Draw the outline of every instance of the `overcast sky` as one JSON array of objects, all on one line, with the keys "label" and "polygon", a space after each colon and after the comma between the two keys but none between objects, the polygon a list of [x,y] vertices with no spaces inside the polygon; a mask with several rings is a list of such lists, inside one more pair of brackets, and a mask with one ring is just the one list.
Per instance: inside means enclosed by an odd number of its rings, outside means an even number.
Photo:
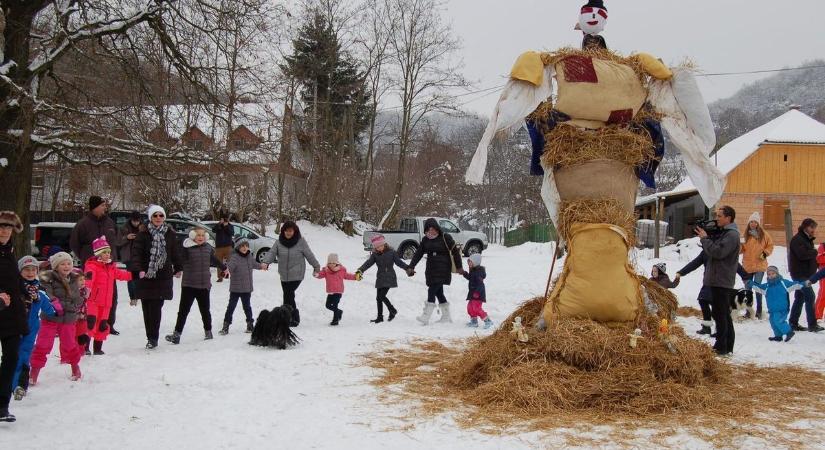
[{"label": "overcast sky", "polygon": [[[610,48],[624,54],[640,51],[651,53],[672,65],[690,57],[705,73],[750,71],[795,66],[805,61],[825,57],[825,0],[682,0],[605,0],[610,18],[603,34]],[[521,52],[529,50],[550,50],[566,46],[580,46],[581,33],[573,30],[580,7],[587,1],[577,0],[446,0],[447,18],[452,21],[456,35],[463,40],[464,74],[481,89],[503,84],[514,60]],[[700,78],[700,86],[707,102],[732,95],[740,87],[765,75],[732,76]],[[482,98],[470,94],[461,100],[471,100],[463,108],[488,116],[499,96],[495,93]]]}]

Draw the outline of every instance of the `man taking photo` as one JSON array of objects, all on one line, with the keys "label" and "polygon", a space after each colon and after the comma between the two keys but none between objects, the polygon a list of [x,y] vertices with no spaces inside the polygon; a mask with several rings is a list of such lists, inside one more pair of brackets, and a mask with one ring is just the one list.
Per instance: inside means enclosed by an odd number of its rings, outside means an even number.
[{"label": "man taking photo", "polygon": [[718,228],[710,233],[702,227],[698,227],[694,230],[700,238],[703,251],[707,256],[706,269],[704,274],[703,285],[710,288],[712,311],[717,333],[714,349],[719,356],[726,356],[734,350],[735,333],[731,313],[731,301],[736,292],[734,288],[740,250],[740,235],[734,222],[735,216],[735,210],[729,206],[722,206],[716,210],[716,220]]}]

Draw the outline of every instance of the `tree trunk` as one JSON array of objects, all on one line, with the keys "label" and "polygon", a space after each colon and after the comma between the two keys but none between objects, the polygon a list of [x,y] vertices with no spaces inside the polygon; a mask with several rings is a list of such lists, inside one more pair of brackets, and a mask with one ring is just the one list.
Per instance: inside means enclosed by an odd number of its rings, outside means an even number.
[{"label": "tree trunk", "polygon": [[0,142],[0,152],[8,161],[7,166],[0,171],[0,186],[4,186],[4,195],[0,195],[0,210],[7,210],[14,211],[19,217],[25,228],[23,233],[14,235],[15,255],[22,255],[30,254],[30,242],[28,230],[31,198],[31,183],[33,171],[33,163],[34,155],[32,150],[22,149],[14,142]]}]

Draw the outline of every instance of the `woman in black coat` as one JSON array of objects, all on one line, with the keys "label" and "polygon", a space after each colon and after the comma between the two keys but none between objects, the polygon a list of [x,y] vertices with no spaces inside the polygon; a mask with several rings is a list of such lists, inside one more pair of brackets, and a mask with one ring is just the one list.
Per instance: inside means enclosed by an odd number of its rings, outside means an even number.
[{"label": "woman in black coat", "polygon": [[136,285],[136,296],[140,299],[143,312],[147,340],[146,349],[153,349],[157,347],[163,306],[165,301],[173,298],[173,277],[180,277],[183,263],[182,258],[173,228],[165,224],[165,211],[160,206],[150,205],[147,212],[150,221],[145,230],[139,232],[133,245],[130,270],[139,273],[139,279]]},{"label": "woman in black coat", "polygon": [[0,346],[2,350],[2,359],[0,359],[0,422],[13,422],[17,419],[10,414],[8,408],[12,392],[12,381],[18,360],[20,343],[23,335],[29,334],[26,308],[21,296],[21,280],[16,259],[14,254],[12,234],[24,231],[22,224],[16,213],[9,211],[0,211]]},{"label": "woman in black coat", "polygon": [[435,218],[429,218],[424,223],[424,235],[409,265],[408,274],[412,276],[415,267],[425,254],[427,258],[425,273],[426,283],[428,287],[428,297],[422,315],[416,318],[423,324],[427,324],[435,308],[435,302],[438,298],[440,312],[442,316],[439,323],[451,322],[449,304],[444,294],[444,285],[450,285],[452,272],[463,273],[460,250],[451,235],[443,233]]}]

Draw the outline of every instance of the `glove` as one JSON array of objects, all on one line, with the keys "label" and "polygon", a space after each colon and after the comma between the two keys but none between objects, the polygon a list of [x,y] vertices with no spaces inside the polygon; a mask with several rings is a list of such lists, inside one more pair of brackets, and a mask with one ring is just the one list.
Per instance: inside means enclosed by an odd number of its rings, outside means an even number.
[{"label": "glove", "polygon": [[139,274],[139,278],[141,279],[145,278],[146,272],[144,271],[140,271]]},{"label": "glove", "polygon": [[54,298],[51,302],[51,304],[55,310],[55,316],[62,316],[64,312],[62,305],[59,300],[58,298]]},{"label": "glove", "polygon": [[137,299],[129,299],[131,300],[129,302],[130,306],[135,306],[137,305],[138,301]]},{"label": "glove", "polygon": [[90,341],[90,340],[89,336],[84,334],[85,335],[81,335],[77,336],[77,340],[78,344],[84,347],[88,345]]},{"label": "glove", "polygon": [[363,277],[363,275],[361,271],[360,270],[355,272],[355,277],[356,281],[361,281]]},{"label": "glove", "polygon": [[98,331],[103,332],[105,332],[108,328],[109,330],[108,320],[106,319],[102,320],[101,320],[98,327]]},{"label": "glove", "polygon": [[408,268],[406,271],[407,275],[410,277],[412,277],[415,273],[415,272],[412,268]]},{"label": "glove", "polygon": [[86,321],[87,326],[89,330],[93,330],[97,319],[96,320],[96,316],[90,316],[87,316]]}]

